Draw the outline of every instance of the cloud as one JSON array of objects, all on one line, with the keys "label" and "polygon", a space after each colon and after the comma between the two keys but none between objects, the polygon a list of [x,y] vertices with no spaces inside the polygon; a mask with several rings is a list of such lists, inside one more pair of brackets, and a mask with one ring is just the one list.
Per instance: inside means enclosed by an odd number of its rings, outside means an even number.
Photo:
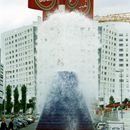
[{"label": "cloud", "polygon": [[[26,25],[32,23],[33,20],[36,20],[36,18],[39,14],[41,17],[41,12],[39,11],[28,9],[28,0],[15,0],[11,1],[7,0],[0,0],[0,19],[1,17],[0,24],[0,33],[7,30],[18,27],[19,26]],[[95,0],[95,15],[106,15],[111,13],[126,12],[130,10],[130,0]]]},{"label": "cloud", "polygon": [[103,15],[112,14],[119,13],[130,12],[130,0],[95,0],[95,15]]},{"label": "cloud", "polygon": [[106,6],[104,7],[113,6],[123,6],[130,5],[130,1],[128,0],[94,0],[95,6],[97,7],[101,7]]},{"label": "cloud", "polygon": [[17,28],[22,26],[31,24],[32,22],[32,21],[36,20],[38,15],[42,16],[41,15],[41,12],[39,11],[28,9],[28,5],[27,7],[28,2],[27,1],[29,0],[14,0],[10,2],[9,0],[0,0],[0,48],[1,46],[1,33],[2,33],[9,30]]},{"label": "cloud", "polygon": [[[5,31],[9,29],[16,28],[16,27],[32,23],[33,20],[36,20],[36,17],[39,15],[41,15],[41,12],[39,11],[28,9],[27,2],[27,0],[21,0],[19,4],[19,1],[17,0],[12,1],[14,2],[9,2],[6,0],[2,0],[2,2],[0,2],[0,18],[1,16],[0,25],[0,34],[3,31]],[[7,3],[7,4],[4,3],[8,2]]]}]

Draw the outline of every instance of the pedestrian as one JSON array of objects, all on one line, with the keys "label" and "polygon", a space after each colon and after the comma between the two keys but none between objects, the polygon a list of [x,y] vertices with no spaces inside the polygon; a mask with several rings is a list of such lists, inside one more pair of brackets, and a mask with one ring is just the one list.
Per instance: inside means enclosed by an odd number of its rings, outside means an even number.
[{"label": "pedestrian", "polygon": [[1,130],[7,130],[7,126],[5,117],[2,117]]},{"label": "pedestrian", "polygon": [[13,121],[13,117],[11,117],[11,119],[9,123],[8,130],[14,130],[13,127],[14,126]]}]

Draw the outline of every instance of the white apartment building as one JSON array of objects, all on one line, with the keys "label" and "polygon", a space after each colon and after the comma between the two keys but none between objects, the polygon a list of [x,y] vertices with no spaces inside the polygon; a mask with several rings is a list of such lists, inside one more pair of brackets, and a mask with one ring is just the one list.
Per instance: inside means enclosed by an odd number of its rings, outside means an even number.
[{"label": "white apartment building", "polygon": [[3,100],[3,66],[4,65],[0,64],[0,104],[2,104]]},{"label": "white apartment building", "polygon": [[101,23],[103,24],[99,24],[99,28],[98,29],[100,42],[99,57],[99,96],[100,100],[104,100],[104,103],[108,105],[110,96],[113,96],[116,102],[120,102],[121,100],[121,93],[122,95],[122,100],[124,100],[126,98],[130,98],[130,71],[129,67],[130,57],[129,55],[130,51],[129,46],[129,41],[130,37],[128,32],[126,30],[118,29],[119,25],[114,25],[114,23]]},{"label": "white apartment building", "polygon": [[0,52],[0,104],[4,103],[3,102],[3,65],[1,63],[1,49]]},{"label": "white apartment building", "polygon": [[28,26],[26,26],[20,27],[20,28],[9,31],[6,32],[2,34],[2,42],[4,46],[3,50],[4,56],[4,66],[5,78],[5,82],[6,86],[9,85],[11,85],[13,89],[18,86],[20,95],[21,95],[21,87],[22,85],[26,85],[27,87],[27,100],[33,97],[36,97],[36,71],[37,73],[36,66],[36,49],[37,31],[37,27],[36,23]]},{"label": "white apartment building", "polygon": [[116,94],[115,78],[116,72],[115,74],[116,66],[116,58],[117,40],[117,32],[114,26],[115,25],[111,25],[106,23],[104,24],[99,24],[98,30],[99,34],[100,43],[99,56],[99,96],[100,100],[104,100],[105,103],[108,103],[110,95],[111,96],[115,96]]},{"label": "white apartment building", "polygon": [[116,98],[119,100],[117,101],[121,101],[121,94],[122,96],[122,100],[126,99],[124,98],[129,98],[130,100],[130,67],[129,69],[130,65],[130,55],[129,57],[130,51],[130,33],[125,31],[120,31],[119,29],[117,36],[117,61],[116,68],[118,72],[117,71],[116,82],[118,96]]}]

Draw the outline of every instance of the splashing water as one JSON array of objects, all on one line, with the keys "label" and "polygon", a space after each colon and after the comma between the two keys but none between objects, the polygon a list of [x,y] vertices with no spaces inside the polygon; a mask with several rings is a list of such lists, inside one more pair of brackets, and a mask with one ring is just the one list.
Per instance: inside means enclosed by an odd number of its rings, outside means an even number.
[{"label": "splashing water", "polygon": [[84,99],[79,90],[78,85],[78,79],[75,73],[73,72],[63,71],[61,71],[56,74],[53,83],[52,81],[52,86],[49,94],[44,107],[43,110],[42,114],[37,127],[37,130],[44,130],[48,129],[49,130],[82,130],[93,130],[93,127],[91,117]]},{"label": "splashing water", "polygon": [[[38,61],[38,89],[37,87],[38,93],[38,107],[39,111],[42,111],[42,109],[47,99],[47,98],[48,93],[53,89],[52,81],[53,83],[55,76],[57,72],[62,71],[67,71],[76,73],[76,74],[78,78],[78,91],[83,94],[85,100],[92,117],[93,109],[93,105],[91,104],[95,103],[98,97],[98,42],[98,32],[97,25],[95,22],[88,19],[86,17],[79,13],[72,12],[70,13],[57,13],[50,16],[48,20],[44,21],[39,28],[38,39],[38,47],[37,45],[38,55],[37,59]],[[65,91],[63,87],[61,91]]]}]

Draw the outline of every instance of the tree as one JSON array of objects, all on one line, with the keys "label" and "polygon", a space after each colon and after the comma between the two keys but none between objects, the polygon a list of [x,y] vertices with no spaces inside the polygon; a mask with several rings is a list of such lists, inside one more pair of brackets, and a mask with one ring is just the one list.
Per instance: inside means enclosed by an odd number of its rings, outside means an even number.
[{"label": "tree", "polygon": [[109,100],[109,104],[114,104],[115,102],[114,97],[112,96],[110,96]]},{"label": "tree", "polygon": [[16,87],[14,91],[14,113],[18,113],[20,109],[19,96],[18,87]]},{"label": "tree", "polygon": [[[129,103],[129,99],[127,98],[126,97],[122,103],[125,104]],[[124,109],[127,109],[128,107],[129,106],[125,105],[121,107]]]},{"label": "tree", "polygon": [[26,101],[26,97],[27,89],[25,85],[23,85],[21,89],[22,96],[21,103],[22,109],[24,114],[26,111],[26,105],[27,105]]},{"label": "tree", "polygon": [[123,102],[125,104],[129,103],[129,99],[127,98],[125,98]]},{"label": "tree", "polygon": [[31,97],[33,98],[29,99],[29,103],[27,105],[27,109],[31,108],[32,110],[32,114],[35,108],[35,97]]},{"label": "tree", "polygon": [[6,88],[6,101],[7,99],[6,104],[6,108],[7,114],[10,114],[12,109],[13,105],[11,101],[12,89],[12,88],[9,84]]}]

